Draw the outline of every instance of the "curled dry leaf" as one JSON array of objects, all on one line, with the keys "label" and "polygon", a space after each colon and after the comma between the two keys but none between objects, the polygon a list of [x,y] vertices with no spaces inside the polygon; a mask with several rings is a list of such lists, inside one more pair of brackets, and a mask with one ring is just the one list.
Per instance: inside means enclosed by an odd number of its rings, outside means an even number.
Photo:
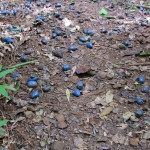
[{"label": "curled dry leaf", "polygon": [[113,96],[112,91],[108,91],[106,94],[106,102],[109,103],[113,101],[114,94]]}]

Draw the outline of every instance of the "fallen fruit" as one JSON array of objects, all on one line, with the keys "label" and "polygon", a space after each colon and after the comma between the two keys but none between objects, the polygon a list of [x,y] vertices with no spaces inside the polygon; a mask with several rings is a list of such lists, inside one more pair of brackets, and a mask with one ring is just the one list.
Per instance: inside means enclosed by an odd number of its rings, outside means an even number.
[{"label": "fallen fruit", "polygon": [[60,30],[54,30],[53,33],[54,33],[58,36],[61,36],[62,35],[62,31]]},{"label": "fallen fruit", "polygon": [[150,89],[148,88],[150,87],[142,87],[141,92],[144,93],[148,93]]},{"label": "fallen fruit", "polygon": [[101,33],[106,33],[109,32],[105,29],[101,29]]},{"label": "fallen fruit", "polygon": [[15,42],[14,41],[12,38],[8,37],[4,37],[3,40],[5,42],[8,44]]},{"label": "fallen fruit", "polygon": [[124,41],[122,44],[126,45],[124,46],[129,46],[133,44],[129,41]]},{"label": "fallen fruit", "polygon": [[69,47],[68,46],[68,50],[74,51],[77,50],[77,47],[73,45]]},{"label": "fallen fruit", "polygon": [[91,30],[87,29],[83,29],[83,33],[88,34],[86,35],[91,35],[91,36],[95,34],[95,32]]},{"label": "fallen fruit", "polygon": [[90,42],[86,42],[86,45],[87,47],[92,49],[93,48],[93,44]]},{"label": "fallen fruit", "polygon": [[46,92],[50,91],[51,87],[52,86],[44,85],[46,86],[42,87],[42,89],[45,93]]},{"label": "fallen fruit", "polygon": [[143,22],[141,22],[140,25],[143,26],[147,26],[147,23]]},{"label": "fallen fruit", "polygon": [[79,89],[74,89],[73,91],[73,95],[77,97],[81,96],[81,93]]},{"label": "fallen fruit", "polygon": [[27,80],[30,81],[37,81],[39,78],[38,77],[33,75],[34,76],[32,76]]},{"label": "fallen fruit", "polygon": [[69,65],[64,65],[63,68],[64,72],[65,71],[71,70],[71,66]]},{"label": "fallen fruit", "polygon": [[31,92],[30,96],[33,100],[34,99],[40,96],[40,95],[39,91],[34,91],[32,92]]},{"label": "fallen fruit", "polygon": [[80,81],[77,83],[77,87],[79,90],[83,89],[84,84],[82,83],[84,82]]},{"label": "fallen fruit", "polygon": [[137,82],[141,83],[142,85],[145,81],[145,77],[141,75],[137,78]]},{"label": "fallen fruit", "polygon": [[26,3],[23,4],[28,8],[31,8],[32,6],[32,4],[26,2]]},{"label": "fallen fruit", "polygon": [[86,42],[87,40],[87,38],[83,37],[81,37],[78,39],[82,42]]},{"label": "fallen fruit", "polygon": [[33,88],[37,87],[38,83],[35,81],[29,81],[28,80],[27,85],[29,88]]},{"label": "fallen fruit", "polygon": [[61,4],[60,3],[56,3],[55,6],[56,7],[61,7]]},{"label": "fallen fruit", "polygon": [[52,35],[52,38],[56,38],[57,36],[56,32],[55,34],[54,32]]},{"label": "fallen fruit", "polygon": [[29,57],[25,55],[24,55],[20,57],[20,61],[23,62],[24,62],[28,61]]},{"label": "fallen fruit", "polygon": [[6,10],[2,10],[1,13],[2,15],[6,15],[7,13],[7,11]]},{"label": "fallen fruit", "polygon": [[136,98],[136,103],[140,105],[144,104],[143,103],[143,99],[139,97]]},{"label": "fallen fruit", "polygon": [[48,41],[47,39],[43,39],[41,40],[42,44],[46,44],[45,45],[49,42]]},{"label": "fallen fruit", "polygon": [[138,110],[135,112],[135,116],[138,118],[144,115],[142,114],[144,113],[143,110]]}]

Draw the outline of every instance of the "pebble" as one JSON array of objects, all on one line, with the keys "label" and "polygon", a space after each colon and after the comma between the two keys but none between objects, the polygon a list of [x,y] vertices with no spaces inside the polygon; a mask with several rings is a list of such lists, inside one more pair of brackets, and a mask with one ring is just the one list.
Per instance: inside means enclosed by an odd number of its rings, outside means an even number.
[{"label": "pebble", "polygon": [[100,71],[99,74],[100,78],[104,79],[105,77],[106,79],[107,73],[107,72]]},{"label": "pebble", "polygon": [[50,125],[50,119],[48,117],[44,117],[43,119],[43,123],[47,126]]},{"label": "pebble", "polygon": [[63,51],[59,49],[57,50],[55,50],[52,52],[54,56],[59,58],[63,58],[63,56],[65,52],[66,51]]},{"label": "pebble", "polygon": [[65,123],[67,122],[62,121],[64,122],[59,122],[58,125],[59,130],[60,129],[64,129],[68,127],[69,126]]},{"label": "pebble", "polygon": [[24,112],[25,117],[29,119],[33,118],[34,117],[34,113],[31,111],[28,111]]},{"label": "pebble", "polygon": [[113,79],[114,75],[113,73],[107,73],[107,77],[109,80]]},{"label": "pebble", "polygon": [[65,120],[64,116],[61,114],[57,114],[55,117],[58,122],[64,122]]},{"label": "pebble", "polygon": [[130,140],[130,144],[133,146],[138,146],[139,140],[138,138],[131,138]]},{"label": "pebble", "polygon": [[20,61],[23,62],[27,62],[29,58],[28,56],[24,55],[20,57]]},{"label": "pebble", "polygon": [[51,143],[51,148],[49,149],[54,150],[66,150],[65,144],[63,142],[59,141],[55,141],[52,145]]}]

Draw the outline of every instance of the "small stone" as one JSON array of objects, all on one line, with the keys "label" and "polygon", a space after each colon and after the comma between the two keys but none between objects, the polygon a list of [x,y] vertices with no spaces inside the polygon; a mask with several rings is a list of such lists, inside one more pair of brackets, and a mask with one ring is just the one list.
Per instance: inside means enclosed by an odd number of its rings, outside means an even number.
[{"label": "small stone", "polygon": [[24,111],[25,117],[31,119],[29,118],[33,118],[34,114],[32,111],[26,111],[25,113]]},{"label": "small stone", "polygon": [[50,121],[49,118],[45,117],[43,118],[43,122],[46,126],[50,125]]},{"label": "small stone", "polygon": [[60,129],[64,129],[68,127],[68,125],[63,121],[64,122],[59,122],[58,125],[59,130]]},{"label": "small stone", "polygon": [[64,143],[59,141],[55,141],[51,146],[51,150],[66,150],[65,144]]},{"label": "small stone", "polygon": [[45,141],[40,141],[40,143],[41,147],[45,147],[46,144]]},{"label": "small stone", "polygon": [[145,133],[144,132],[143,138],[147,140],[150,140],[150,130],[148,131]]},{"label": "small stone", "polygon": [[59,50],[55,50],[54,52],[53,50],[53,55],[56,57],[63,58],[63,56],[65,52],[66,51]]},{"label": "small stone", "polygon": [[127,47],[123,44],[120,44],[119,47],[121,50],[125,50],[126,48]]},{"label": "small stone", "polygon": [[138,138],[131,138],[130,140],[130,144],[133,146],[138,146],[139,140]]},{"label": "small stone", "polygon": [[57,114],[55,117],[58,122],[64,122],[65,120],[64,116],[61,114]]},{"label": "small stone", "polygon": [[102,79],[106,78],[107,74],[107,72],[100,71],[99,75],[101,79],[102,77]]},{"label": "small stone", "polygon": [[109,80],[113,79],[114,75],[113,73],[107,73],[107,77]]}]

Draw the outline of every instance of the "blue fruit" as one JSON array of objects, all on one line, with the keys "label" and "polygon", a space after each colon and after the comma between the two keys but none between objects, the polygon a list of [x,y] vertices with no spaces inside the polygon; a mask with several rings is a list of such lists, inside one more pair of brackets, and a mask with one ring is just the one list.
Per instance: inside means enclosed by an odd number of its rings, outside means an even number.
[{"label": "blue fruit", "polygon": [[20,61],[23,62],[27,62],[29,58],[28,56],[24,55],[20,57]]},{"label": "blue fruit", "polygon": [[25,15],[27,15],[29,14],[29,10],[25,10],[24,14],[25,12]]},{"label": "blue fruit", "polygon": [[91,35],[91,36],[95,34],[95,32],[91,30],[87,29],[83,29],[83,33],[88,34],[86,35]]},{"label": "blue fruit", "polygon": [[133,44],[129,41],[124,41],[122,44],[126,45],[124,46],[129,46]]},{"label": "blue fruit", "polygon": [[56,33],[57,36],[61,36],[62,35],[62,31],[60,30],[54,30],[53,33]]},{"label": "blue fruit", "polygon": [[93,48],[93,44],[90,42],[86,42],[86,46],[89,48]]},{"label": "blue fruit", "polygon": [[142,12],[144,9],[141,5],[139,8]]},{"label": "blue fruit", "polygon": [[86,42],[87,40],[87,38],[83,37],[81,37],[78,39],[82,42]]},{"label": "blue fruit", "polygon": [[17,13],[20,9],[21,8],[14,8],[13,11],[14,15],[18,14]]},{"label": "blue fruit", "polygon": [[80,41],[79,42],[78,40],[78,44],[81,45],[84,43]]},{"label": "blue fruit", "polygon": [[11,38],[9,37],[4,37],[3,39],[5,43],[6,41],[7,44],[12,43],[15,41]]},{"label": "blue fruit", "polygon": [[37,87],[38,83],[35,81],[29,81],[28,80],[27,85],[29,88],[33,88]]},{"label": "blue fruit", "polygon": [[109,32],[105,29],[101,29],[101,33],[106,33]]},{"label": "blue fruit", "polygon": [[3,7],[7,7],[8,5],[8,4],[4,2],[3,4],[2,2]]},{"label": "blue fruit", "polygon": [[71,70],[71,66],[69,65],[64,65],[63,68],[64,72],[65,71]]},{"label": "blue fruit", "polygon": [[21,28],[11,25],[9,25],[8,28],[10,31],[15,31],[13,32],[21,31]]},{"label": "blue fruit", "polygon": [[35,19],[37,20],[34,21],[39,22],[44,21],[46,18],[43,16],[41,16]]},{"label": "blue fruit", "polygon": [[24,5],[28,8],[31,8],[32,6],[32,4],[26,2]]},{"label": "blue fruit", "polygon": [[56,3],[55,6],[56,7],[61,7],[61,4],[60,3]]},{"label": "blue fruit", "polygon": [[68,50],[74,51],[77,50],[77,47],[73,45],[71,46],[70,47],[69,45]]},{"label": "blue fruit", "polygon": [[7,11],[6,10],[2,10],[1,13],[2,15],[6,15],[7,13]]},{"label": "blue fruit", "polygon": [[81,93],[79,89],[74,89],[73,91],[73,95],[77,97],[81,96]]},{"label": "blue fruit", "polygon": [[51,87],[51,86],[46,85],[41,89],[45,92],[46,92],[50,91]]},{"label": "blue fruit", "polygon": [[143,22],[139,23],[142,25],[140,26],[147,26],[147,23]]},{"label": "blue fruit", "polygon": [[27,80],[30,81],[37,81],[39,78],[38,77],[33,75],[34,76],[32,76]]},{"label": "blue fruit", "polygon": [[34,91],[32,92],[31,92],[30,96],[33,100],[34,99],[40,96],[40,95],[39,91]]},{"label": "blue fruit", "polygon": [[143,99],[139,97],[136,98],[136,103],[140,105],[144,104],[143,103]]},{"label": "blue fruit", "polygon": [[74,4],[75,3],[73,3],[69,5],[69,9],[72,10],[73,10]]},{"label": "blue fruit", "polygon": [[19,73],[15,73],[11,76],[16,80],[20,77],[21,77],[21,74]]},{"label": "blue fruit", "polygon": [[145,77],[141,75],[137,78],[137,81],[142,84],[145,82]]},{"label": "blue fruit", "polygon": [[138,118],[144,115],[142,114],[144,113],[143,110],[138,110],[135,112],[135,116]]},{"label": "blue fruit", "polygon": [[150,89],[148,88],[150,87],[142,87],[141,92],[144,93],[148,93]]},{"label": "blue fruit", "polygon": [[77,10],[76,13],[81,14],[83,12],[81,10]]},{"label": "blue fruit", "polygon": [[48,42],[48,40],[44,39],[41,40],[42,44],[45,44],[45,46]]},{"label": "blue fruit", "polygon": [[57,36],[56,32],[55,34],[54,32],[52,35],[52,38],[56,38]]},{"label": "blue fruit", "polygon": [[84,82],[80,81],[77,83],[77,88],[81,90],[82,89],[83,89],[84,84],[82,83]]},{"label": "blue fruit", "polygon": [[13,11],[9,11],[8,14],[8,16],[12,17],[14,15]]},{"label": "blue fruit", "polygon": [[59,18],[61,16],[60,13],[54,13],[54,17]]}]

